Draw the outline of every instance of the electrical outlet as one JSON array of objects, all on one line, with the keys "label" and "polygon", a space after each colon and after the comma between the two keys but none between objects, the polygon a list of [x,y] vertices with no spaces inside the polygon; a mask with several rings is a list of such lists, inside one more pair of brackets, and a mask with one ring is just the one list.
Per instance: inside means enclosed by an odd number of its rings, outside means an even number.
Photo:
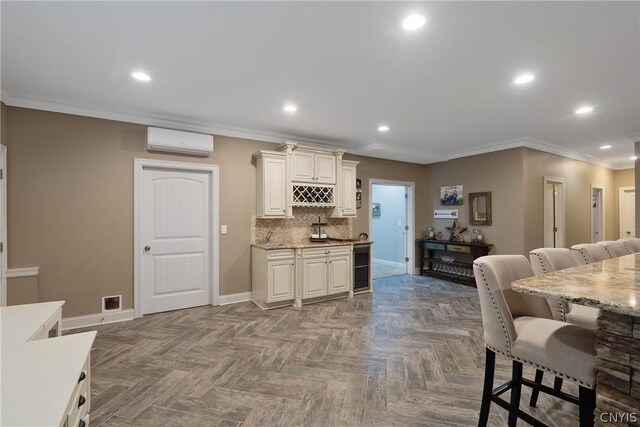
[{"label": "electrical outlet", "polygon": [[221,234],[227,234],[228,231],[227,226],[228,225],[221,225],[221,231],[220,229]]}]

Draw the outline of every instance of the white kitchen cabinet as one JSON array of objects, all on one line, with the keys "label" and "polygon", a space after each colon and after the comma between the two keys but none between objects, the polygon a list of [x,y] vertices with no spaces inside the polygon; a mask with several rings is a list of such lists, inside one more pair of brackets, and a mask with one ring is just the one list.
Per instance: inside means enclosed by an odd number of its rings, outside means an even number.
[{"label": "white kitchen cabinet", "polygon": [[268,261],[267,266],[268,281],[267,286],[267,298],[266,302],[270,303],[285,300],[292,300],[294,297],[295,271],[295,267],[294,258],[283,260]]},{"label": "white kitchen cabinet", "polygon": [[328,294],[332,294],[346,292],[351,289],[351,272],[350,263],[351,258],[349,254],[345,255],[330,256],[328,259]]},{"label": "white kitchen cabinet", "polygon": [[302,267],[303,271],[302,276],[302,298],[310,298],[327,295],[327,256],[322,257],[308,258],[302,260]]},{"label": "white kitchen cabinet", "polygon": [[288,205],[288,200],[287,155],[282,153],[261,151],[255,154],[257,173],[257,217],[262,218],[280,218],[287,217]]},{"label": "white kitchen cabinet", "polygon": [[337,161],[335,155],[326,153],[302,150],[295,150],[292,154],[292,182],[327,184],[336,184],[336,165]]},{"label": "white kitchen cabinet", "polygon": [[357,216],[356,201],[356,169],[358,162],[343,160],[341,170],[341,201],[340,206],[341,214],[338,216],[349,217],[353,217]]},{"label": "white kitchen cabinet", "polygon": [[251,260],[252,264],[252,299],[256,304],[262,308],[269,308],[292,304],[295,294],[295,253],[294,249],[266,249],[254,246],[252,250]]}]

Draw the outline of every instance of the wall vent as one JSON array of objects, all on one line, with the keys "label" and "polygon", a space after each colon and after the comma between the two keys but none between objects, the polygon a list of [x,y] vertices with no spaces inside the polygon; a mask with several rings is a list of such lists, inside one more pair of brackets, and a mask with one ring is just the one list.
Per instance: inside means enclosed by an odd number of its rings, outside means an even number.
[{"label": "wall vent", "polygon": [[114,296],[108,296],[102,297],[102,313],[106,313],[116,311],[120,311],[122,308],[121,303],[122,299],[122,295],[116,295]]}]

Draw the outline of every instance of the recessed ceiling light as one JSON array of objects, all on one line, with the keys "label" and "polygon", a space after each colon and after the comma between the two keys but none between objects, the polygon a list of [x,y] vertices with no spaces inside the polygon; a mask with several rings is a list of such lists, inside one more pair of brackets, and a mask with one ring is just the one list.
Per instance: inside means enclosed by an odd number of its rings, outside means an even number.
[{"label": "recessed ceiling light", "polygon": [[604,150],[612,148],[612,145],[603,145],[599,147],[601,148],[600,149]]},{"label": "recessed ceiling light", "polygon": [[582,106],[575,110],[575,114],[587,114],[593,111],[593,107],[591,106]]},{"label": "recessed ceiling light", "polygon": [[426,20],[424,16],[420,15],[410,15],[402,21],[402,26],[405,30],[412,31],[416,30],[420,28],[425,24]]},{"label": "recessed ceiling light", "polygon": [[535,76],[531,74],[522,74],[524,75],[519,75],[514,81],[515,84],[519,84],[520,85],[528,83],[535,79]]},{"label": "recessed ceiling light", "polygon": [[389,126],[385,125],[381,125],[378,127],[378,131],[382,132],[386,132],[390,130]]},{"label": "recessed ceiling light", "polygon": [[631,156],[629,159],[634,161],[637,160],[638,157],[636,156]]},{"label": "recessed ceiling light", "polygon": [[137,80],[146,82],[151,80],[151,77],[146,73],[142,71],[136,71],[131,74],[132,77]]},{"label": "recessed ceiling light", "polygon": [[292,104],[288,104],[283,107],[283,109],[284,111],[292,113],[297,111],[297,106],[296,106]]}]

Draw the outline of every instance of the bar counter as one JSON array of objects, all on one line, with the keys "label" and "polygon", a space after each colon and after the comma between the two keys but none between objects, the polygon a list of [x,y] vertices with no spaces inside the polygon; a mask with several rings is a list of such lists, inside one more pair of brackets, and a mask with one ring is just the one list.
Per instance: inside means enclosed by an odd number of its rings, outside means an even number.
[{"label": "bar counter", "polygon": [[594,307],[601,309],[598,321],[598,328],[596,342],[596,357],[597,379],[596,392],[597,406],[595,416],[596,425],[613,425],[608,422],[612,416],[623,425],[637,425],[640,420],[640,308],[638,304],[640,297],[640,253],[557,271],[541,276],[530,277],[513,282],[512,286],[514,290],[522,293]]}]

